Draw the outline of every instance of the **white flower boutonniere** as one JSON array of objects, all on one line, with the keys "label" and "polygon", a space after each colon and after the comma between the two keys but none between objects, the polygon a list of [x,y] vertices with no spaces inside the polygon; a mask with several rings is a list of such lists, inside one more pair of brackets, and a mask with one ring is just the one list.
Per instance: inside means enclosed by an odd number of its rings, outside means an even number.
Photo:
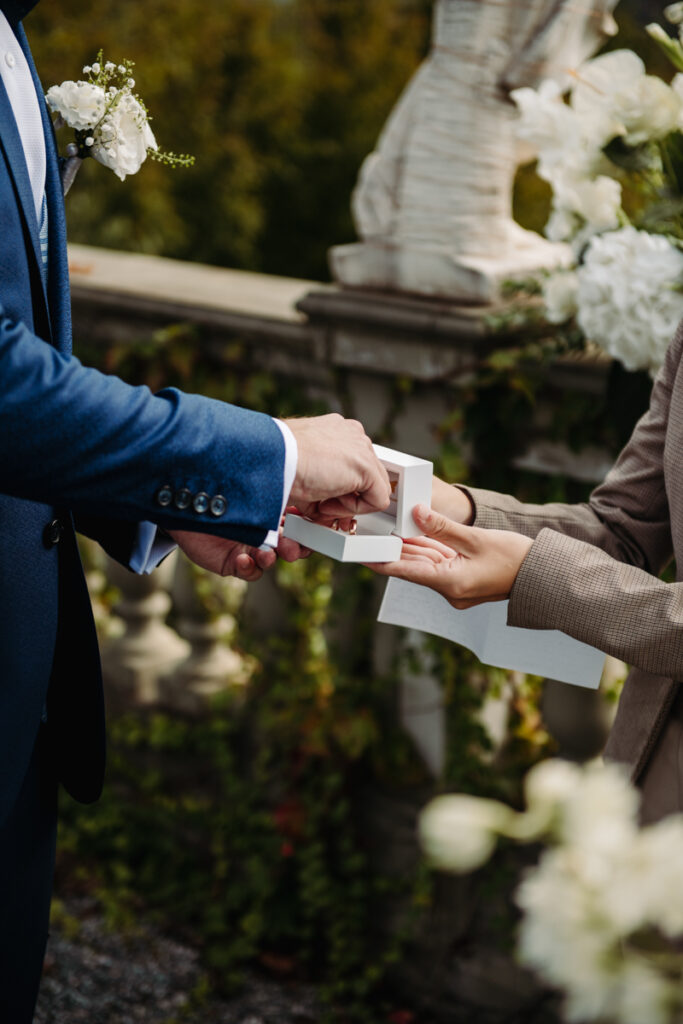
[{"label": "white flower boutonniere", "polygon": [[63,179],[64,193],[68,190],[83,159],[90,156],[113,171],[123,181],[127,175],[136,174],[147,156],[171,166],[191,166],[194,162],[194,156],[176,154],[160,150],[150,127],[150,116],[141,98],[134,93],[133,62],[126,60],[118,64],[104,60],[101,50],[96,62],[83,68],[84,80],[64,82],[47,90],[46,99],[50,109],[58,115],[55,122],[56,129],[66,124],[75,130],[75,142],[66,147],[68,158]]}]

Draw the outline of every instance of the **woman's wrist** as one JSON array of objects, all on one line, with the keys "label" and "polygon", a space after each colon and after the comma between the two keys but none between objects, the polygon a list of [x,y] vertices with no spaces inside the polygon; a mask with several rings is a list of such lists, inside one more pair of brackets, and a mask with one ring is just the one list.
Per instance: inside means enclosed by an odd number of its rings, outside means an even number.
[{"label": "woman's wrist", "polygon": [[462,525],[471,525],[475,517],[475,511],[472,501],[465,490],[456,485],[449,484],[434,475],[432,489],[432,506],[436,511]]}]

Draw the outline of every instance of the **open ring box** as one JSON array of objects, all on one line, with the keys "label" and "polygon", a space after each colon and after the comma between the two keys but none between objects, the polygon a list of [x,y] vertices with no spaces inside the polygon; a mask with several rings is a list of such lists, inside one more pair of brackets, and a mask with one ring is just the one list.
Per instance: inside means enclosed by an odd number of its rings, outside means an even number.
[{"label": "open ring box", "polygon": [[389,562],[400,558],[403,538],[419,535],[420,531],[412,517],[412,510],[419,503],[431,506],[432,479],[433,467],[431,462],[414,456],[373,444],[374,452],[388,471],[392,490],[390,503],[385,511],[356,515],[357,532],[353,534],[315,523],[296,514],[286,514],[283,535],[311,549],[343,562]]}]

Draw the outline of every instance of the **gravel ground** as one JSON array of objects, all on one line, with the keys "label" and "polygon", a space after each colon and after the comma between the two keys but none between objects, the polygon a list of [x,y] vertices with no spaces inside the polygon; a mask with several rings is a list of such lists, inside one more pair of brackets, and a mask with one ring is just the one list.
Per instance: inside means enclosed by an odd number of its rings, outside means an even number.
[{"label": "gravel ground", "polygon": [[281,984],[267,976],[249,975],[240,995],[228,1001],[208,999],[195,1009],[189,1008],[188,998],[202,978],[197,952],[147,927],[138,928],[133,935],[122,935],[109,930],[94,906],[83,901],[65,903],[65,915],[59,915],[66,923],[53,926],[49,943],[34,1024],[176,1024],[316,1024],[321,1018],[320,1006],[312,987]]}]

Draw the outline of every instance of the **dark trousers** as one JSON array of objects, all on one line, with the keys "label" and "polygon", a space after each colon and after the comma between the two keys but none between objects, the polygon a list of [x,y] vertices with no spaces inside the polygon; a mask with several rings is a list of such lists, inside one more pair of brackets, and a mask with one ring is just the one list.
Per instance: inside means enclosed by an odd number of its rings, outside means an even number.
[{"label": "dark trousers", "polygon": [[49,914],[54,868],[57,815],[57,787],[47,750],[45,729],[41,726],[29,768],[16,804],[0,830],[0,1023],[5,1024],[31,1024],[39,986],[48,932]]}]

